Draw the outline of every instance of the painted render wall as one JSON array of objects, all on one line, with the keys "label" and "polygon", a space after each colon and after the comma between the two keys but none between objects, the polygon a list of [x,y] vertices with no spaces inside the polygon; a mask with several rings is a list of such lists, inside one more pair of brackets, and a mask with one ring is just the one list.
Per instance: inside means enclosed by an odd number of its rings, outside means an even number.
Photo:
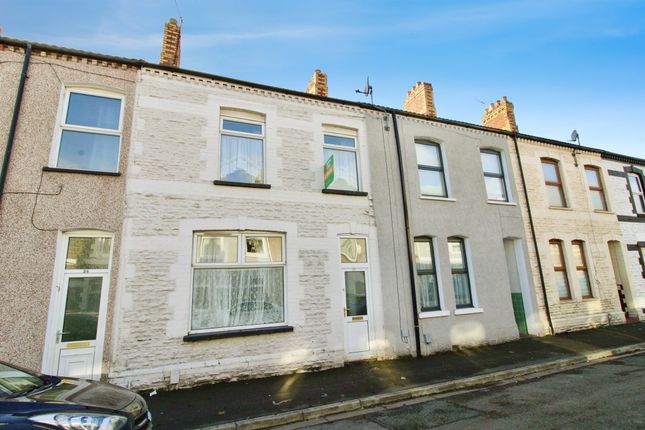
[{"label": "painted render wall", "polygon": [[[141,70],[136,107],[136,119],[128,178],[124,249],[126,265],[119,283],[119,311],[115,328],[116,346],[113,351],[110,381],[133,387],[167,386],[179,387],[220,380],[229,380],[340,366],[348,359],[371,357],[392,357],[405,352],[403,347],[384,335],[383,299],[378,268],[380,254],[371,197],[323,194],[323,123],[357,130],[362,189],[371,193],[369,147],[374,143],[365,126],[365,111],[354,108],[206,79],[148,69]],[[277,231],[286,233],[286,323],[294,328],[293,332],[187,342],[183,340],[190,325],[191,263],[193,233],[199,230],[246,230]],[[266,115],[265,154],[265,181],[272,189],[260,189],[214,185],[212,181],[219,178],[220,114],[221,107],[242,109]],[[371,352],[349,358],[344,349],[342,274],[340,270],[339,238],[340,234],[367,236],[371,284]]]},{"label": "painted render wall", "polygon": [[[578,150],[576,156],[578,163],[577,167],[571,149],[524,139],[517,139],[532,213],[551,315],[555,333],[588,328],[602,324],[617,324],[626,322],[621,309],[608,246],[609,241],[622,241],[622,235],[611,202],[607,212],[593,211],[584,170],[585,164],[600,167],[602,180],[606,183],[607,173],[599,154]],[[549,208],[540,158],[558,159],[566,199],[570,207],[564,208]],[[572,296],[572,300],[560,300],[554,281],[554,262],[550,255],[549,244],[550,239],[563,240],[563,249]],[[575,240],[583,240],[593,297],[582,300],[579,286],[576,281],[571,244]],[[540,308],[544,307],[535,248],[530,246],[529,255],[537,296],[540,300]],[[522,207],[527,237],[532,238],[526,203]],[[519,192],[524,193],[517,164],[514,163],[516,186]],[[515,152],[512,139],[507,138],[514,158]]]},{"label": "painted render wall", "polygon": [[[645,266],[636,247],[639,242],[645,242],[645,218],[642,214],[638,216],[635,212],[628,185],[626,171],[631,171],[632,167],[645,172],[645,165],[635,165],[603,158],[603,166],[609,173],[606,179],[606,186],[615,213],[619,216],[629,217],[629,221],[618,222],[624,239],[622,249],[625,256],[627,272],[629,273],[629,279],[625,282],[627,307],[632,314],[641,318],[645,318]],[[624,176],[616,176],[620,173]]]},{"label": "painted render wall", "polygon": [[[496,135],[409,117],[397,116],[404,164],[404,175],[408,192],[412,236],[417,237],[424,236],[434,238],[439,284],[443,294],[442,314],[421,314],[420,327],[422,351],[424,355],[453,348],[504,342],[518,337],[518,331],[513,312],[509,279],[506,263],[503,238],[519,239],[524,255],[526,250],[521,214],[516,203],[516,191],[510,187],[512,196],[511,204],[493,204],[488,202],[484,182],[479,149],[488,148],[501,152],[507,165],[509,153],[504,139]],[[417,166],[415,138],[440,143],[443,152],[445,172],[450,192],[448,199],[427,198],[421,195]],[[447,239],[452,236],[465,237],[471,274],[470,280],[475,299],[475,310],[456,310],[448,252]],[[543,333],[540,320],[530,309],[536,309],[535,298],[531,296],[533,290],[528,276],[524,298],[532,333]],[[376,156],[389,158],[390,178],[398,175],[396,148],[392,145]],[[380,233],[390,214],[376,206]],[[403,252],[399,252],[399,267],[407,269]],[[399,232],[397,240],[403,241],[405,236]],[[512,181],[512,173],[507,166],[506,171]],[[401,286],[408,296],[409,286]],[[420,304],[420,294],[417,289],[417,300]],[[386,187],[383,182],[377,188]],[[400,244],[398,250],[406,246]]]},{"label": "painted render wall", "polygon": [[[0,282],[0,302],[4,304],[0,317],[0,358],[32,369],[42,369],[43,355],[52,287],[57,241],[62,231],[83,229],[104,230],[114,234],[114,242],[108,315],[113,312],[116,281],[119,271],[120,237],[124,207],[125,181],[124,176],[104,176],[43,171],[43,165],[47,167],[57,127],[57,117],[64,86],[69,84],[97,86],[125,94],[125,107],[119,171],[125,173],[128,150],[136,70],[118,65],[49,53],[33,51],[5,190],[5,192],[25,194],[4,194],[0,206]],[[4,153],[15,98],[24,56],[22,49],[0,44],[0,122],[0,144]],[[112,340],[107,333],[104,350],[108,350]],[[104,372],[108,357],[104,354]],[[36,199],[35,194],[39,189],[42,194]],[[108,318],[108,330],[112,321]]]}]

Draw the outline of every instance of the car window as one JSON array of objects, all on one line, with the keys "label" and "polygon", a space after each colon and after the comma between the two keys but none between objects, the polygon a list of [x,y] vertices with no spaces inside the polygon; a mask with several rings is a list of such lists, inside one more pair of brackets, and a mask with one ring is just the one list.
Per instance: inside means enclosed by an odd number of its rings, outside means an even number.
[{"label": "car window", "polygon": [[46,383],[41,378],[10,366],[0,363],[0,396],[5,397],[14,395],[23,392],[27,392],[44,385]]}]

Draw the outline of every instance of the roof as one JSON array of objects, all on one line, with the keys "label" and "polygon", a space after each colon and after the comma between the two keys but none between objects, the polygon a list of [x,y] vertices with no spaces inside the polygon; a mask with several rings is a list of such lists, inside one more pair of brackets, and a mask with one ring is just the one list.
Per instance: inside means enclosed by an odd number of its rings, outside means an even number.
[{"label": "roof", "polygon": [[624,162],[645,165],[645,159],[639,158],[595,148],[577,145],[567,142],[489,127],[461,121],[419,114],[389,107],[329,97],[320,96],[304,92],[221,76],[209,73],[154,63],[143,60],[102,54],[89,51],[79,50],[36,42],[32,42],[23,40],[4,37],[0,37],[0,44],[23,47],[24,49],[29,44],[35,49],[67,55],[79,56],[104,61],[108,61],[142,68],[145,67],[186,74],[270,91],[323,101],[351,106],[408,117],[412,117],[445,124],[457,126],[504,135],[510,137],[525,139],[572,149],[578,149],[598,153],[603,158]]}]

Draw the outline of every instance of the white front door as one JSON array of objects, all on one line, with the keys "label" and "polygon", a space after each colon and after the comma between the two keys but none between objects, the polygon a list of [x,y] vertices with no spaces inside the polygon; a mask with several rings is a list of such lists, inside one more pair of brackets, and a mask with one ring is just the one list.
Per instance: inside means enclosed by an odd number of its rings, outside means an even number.
[{"label": "white front door", "polygon": [[364,352],[368,352],[370,348],[369,327],[368,296],[368,281],[367,270],[363,269],[349,269],[343,270],[344,280],[345,310],[345,349],[348,354],[352,354]]},{"label": "white front door", "polygon": [[108,236],[81,236],[71,235],[64,237],[63,249],[65,257],[61,262],[59,281],[55,284],[53,326],[49,332],[54,338],[50,344],[53,348],[50,354],[51,364],[48,371],[57,375],[93,379],[100,378],[109,281],[112,238]]}]

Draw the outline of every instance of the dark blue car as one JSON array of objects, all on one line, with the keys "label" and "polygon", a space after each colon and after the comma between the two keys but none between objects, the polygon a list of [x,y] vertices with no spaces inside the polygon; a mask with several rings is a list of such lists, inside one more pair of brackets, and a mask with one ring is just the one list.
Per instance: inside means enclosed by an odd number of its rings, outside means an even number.
[{"label": "dark blue car", "polygon": [[90,430],[145,430],[152,428],[151,417],[144,399],[136,393],[110,384],[81,379],[56,377],[34,373],[0,361],[0,429],[15,430],[27,429],[34,430],[41,429]]}]

